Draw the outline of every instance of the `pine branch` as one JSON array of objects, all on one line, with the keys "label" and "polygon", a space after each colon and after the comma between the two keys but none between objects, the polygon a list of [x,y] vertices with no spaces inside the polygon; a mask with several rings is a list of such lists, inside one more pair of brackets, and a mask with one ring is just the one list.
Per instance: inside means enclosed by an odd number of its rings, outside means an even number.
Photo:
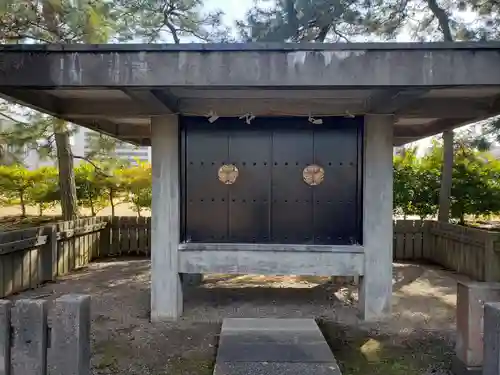
[{"label": "pine branch", "polygon": [[333,33],[338,36],[346,42],[349,43],[350,41],[345,35],[337,30],[336,25],[333,25],[332,28]]},{"label": "pine branch", "polygon": [[88,157],[84,156],[74,155],[72,156],[76,159],[83,160],[92,165],[97,173],[109,178],[114,176],[106,174],[103,170]]},{"label": "pine branch", "polygon": [[18,120],[17,120],[10,116],[2,112],[0,112],[0,116],[1,116],[15,123],[20,123],[25,125],[29,125],[28,123]]}]

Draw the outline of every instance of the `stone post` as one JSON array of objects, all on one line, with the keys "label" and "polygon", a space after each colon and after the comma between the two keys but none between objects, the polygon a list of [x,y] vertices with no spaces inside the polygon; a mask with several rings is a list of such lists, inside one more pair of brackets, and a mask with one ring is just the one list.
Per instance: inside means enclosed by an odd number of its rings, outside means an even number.
[{"label": "stone post", "polygon": [[91,320],[90,311],[90,296],[80,295],[65,295],[55,300],[54,307],[54,316],[51,333],[51,344],[49,360],[50,371],[50,375],[90,375],[90,358],[91,354],[90,345],[90,324]]},{"label": "stone post", "polygon": [[456,314],[457,333],[456,346],[455,350],[456,354],[452,362],[452,372],[457,375],[468,374],[480,375],[482,371],[483,359],[483,328],[484,306],[486,302],[500,301],[500,283],[476,282],[458,282],[457,289],[457,305]]},{"label": "stone post", "polygon": [[12,311],[12,323],[14,336],[12,352],[12,375],[47,375],[47,301],[41,300],[17,300]]},{"label": "stone post", "polygon": [[484,355],[483,358],[483,366],[482,375],[500,375],[500,302],[489,302],[484,304],[484,327],[483,350]]},{"label": "stone post", "polygon": [[11,311],[11,302],[7,300],[0,300],[0,375],[10,375],[11,355],[10,357],[11,345],[11,323],[10,319]]}]

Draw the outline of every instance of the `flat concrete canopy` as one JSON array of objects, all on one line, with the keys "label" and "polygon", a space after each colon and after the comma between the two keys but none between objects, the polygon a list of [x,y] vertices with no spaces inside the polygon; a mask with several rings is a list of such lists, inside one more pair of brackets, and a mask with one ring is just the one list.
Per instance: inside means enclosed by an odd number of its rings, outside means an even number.
[{"label": "flat concrete canopy", "polygon": [[150,117],[174,114],[207,116],[211,111],[219,116],[243,116],[250,113],[256,116],[347,116],[369,114],[395,114],[394,145],[400,145],[453,128],[500,114],[500,43],[405,43],[271,44],[91,45],[0,45],[0,93],[4,98],[142,146],[151,144]]}]

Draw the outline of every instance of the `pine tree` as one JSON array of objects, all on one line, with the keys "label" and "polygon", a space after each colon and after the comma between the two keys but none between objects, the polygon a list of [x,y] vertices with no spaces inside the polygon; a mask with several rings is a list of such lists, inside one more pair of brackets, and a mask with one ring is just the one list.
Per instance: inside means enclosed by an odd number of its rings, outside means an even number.
[{"label": "pine tree", "polygon": [[[108,40],[112,25],[110,13],[112,5],[109,1],[98,0],[74,2],[67,0],[44,0],[40,1],[32,0],[3,0],[0,12],[0,39],[9,43],[25,42],[48,43],[89,43],[104,42]],[[56,147],[59,170],[59,180],[62,199],[61,203],[64,220],[72,220],[78,216],[78,211],[73,163],[73,157],[70,145],[70,130],[67,123],[62,120],[52,120],[52,130]],[[37,142],[36,137],[32,141]]]},{"label": "pine tree", "polygon": [[160,42],[172,42],[179,44],[182,38],[186,38],[190,41],[221,42],[229,40],[229,29],[221,24],[223,12],[219,10],[208,12],[203,11],[203,0],[115,0],[114,5],[114,14],[116,21],[116,29],[115,38],[119,41],[126,41],[132,39],[137,39],[147,43]]},{"label": "pine tree", "polygon": [[[227,40],[228,31],[221,26],[221,11],[202,14],[202,0],[119,0],[115,1],[105,0],[85,0],[81,1],[61,0],[3,0],[0,5],[0,41],[7,43],[33,42],[38,43],[100,43],[138,38],[150,42],[172,38],[175,43],[179,43],[182,37],[193,37],[199,40]],[[55,145],[59,167],[63,217],[67,220],[75,218],[78,214],[73,158],[70,143],[71,128],[65,121],[52,119],[52,135],[45,128],[41,130],[38,122],[30,129],[25,126],[14,135],[20,136],[18,143],[35,143],[41,138],[47,139],[47,149],[51,149],[52,141]],[[30,134],[32,138],[25,138],[26,133]]]},{"label": "pine tree", "polygon": [[[320,42],[329,41],[347,41],[362,36],[387,40],[392,40],[403,31],[408,32],[412,39],[418,41],[445,41],[498,39],[500,35],[500,2],[493,0],[463,0],[459,1],[447,0],[277,0],[273,2],[258,3],[247,13],[247,19],[238,23],[240,34],[244,40],[261,41],[291,41],[295,42],[312,41]],[[453,161],[453,131],[449,130],[443,133],[444,145],[444,157],[441,179],[439,220],[444,221],[449,219]],[[499,121],[489,123],[486,128],[490,135],[500,128]],[[475,12],[476,16],[474,22],[466,22],[463,16],[463,11]]]}]

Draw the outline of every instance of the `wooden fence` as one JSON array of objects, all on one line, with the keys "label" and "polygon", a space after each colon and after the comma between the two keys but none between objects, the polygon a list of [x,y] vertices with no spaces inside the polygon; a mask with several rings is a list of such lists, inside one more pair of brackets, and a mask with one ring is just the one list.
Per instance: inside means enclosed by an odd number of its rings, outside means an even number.
[{"label": "wooden fence", "polygon": [[[150,255],[151,222],[149,217],[95,217],[22,230],[0,233],[0,298],[35,287],[88,264],[93,259],[110,256]],[[395,261],[425,261],[435,263],[453,271],[465,274],[479,281],[500,281],[500,233],[432,221],[399,220],[394,222],[393,252]]]},{"label": "wooden fence", "polygon": [[108,255],[114,256],[129,255],[150,255],[151,231],[151,217],[114,217],[110,219],[111,243]]},{"label": "wooden fence", "polygon": [[0,233],[0,298],[28,289],[36,287],[45,282],[54,280],[59,276],[66,274],[73,270],[84,266],[97,257],[105,255],[104,249],[108,249],[110,241],[109,237],[108,222],[107,217],[93,217],[28,229]]},{"label": "wooden fence", "polygon": [[410,260],[417,260],[424,259],[425,234],[427,230],[425,221],[413,220],[398,220],[393,222],[393,258],[395,261]]},{"label": "wooden fence", "polygon": [[417,261],[422,260],[437,264],[449,270],[466,275],[478,281],[500,281],[500,233],[452,224],[433,221],[398,220],[394,222],[394,234],[393,257],[395,261],[408,260]]},{"label": "wooden fence", "polygon": [[434,221],[428,221],[428,233],[429,243],[426,256],[427,259],[446,268],[469,276],[479,281],[500,281],[499,248],[500,233],[475,228],[471,228],[447,223],[442,223]]}]

